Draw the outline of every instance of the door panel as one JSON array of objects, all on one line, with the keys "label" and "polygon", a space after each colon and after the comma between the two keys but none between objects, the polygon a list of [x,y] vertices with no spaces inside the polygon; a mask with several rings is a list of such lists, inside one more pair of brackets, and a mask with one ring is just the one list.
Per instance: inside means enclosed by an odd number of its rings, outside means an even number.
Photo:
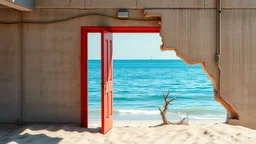
[{"label": "door panel", "polygon": [[112,51],[113,53],[112,40],[112,33],[106,30],[103,30],[101,34],[101,57],[102,77],[102,131],[101,129],[102,134],[105,134],[112,128],[113,124],[113,91],[113,78],[112,74],[113,68]]}]

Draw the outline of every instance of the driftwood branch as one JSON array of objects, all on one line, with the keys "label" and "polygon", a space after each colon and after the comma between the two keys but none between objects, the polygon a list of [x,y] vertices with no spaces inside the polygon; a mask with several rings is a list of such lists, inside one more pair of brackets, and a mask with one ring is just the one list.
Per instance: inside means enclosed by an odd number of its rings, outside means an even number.
[{"label": "driftwood branch", "polygon": [[166,115],[168,110],[168,106],[172,101],[176,100],[177,97],[181,95],[179,94],[175,95],[175,97],[174,97],[170,100],[168,100],[169,95],[170,93],[170,89],[166,95],[165,95],[163,91],[162,93],[165,103],[166,104],[162,107],[160,107],[162,106],[158,107],[163,121],[163,124],[160,125],[176,124],[174,125],[184,124],[188,124],[188,116],[177,122],[172,122],[172,123],[167,120]]},{"label": "driftwood branch", "polygon": [[186,117],[177,122],[170,122],[170,124],[175,125],[188,125],[188,119],[189,121],[188,117]]}]

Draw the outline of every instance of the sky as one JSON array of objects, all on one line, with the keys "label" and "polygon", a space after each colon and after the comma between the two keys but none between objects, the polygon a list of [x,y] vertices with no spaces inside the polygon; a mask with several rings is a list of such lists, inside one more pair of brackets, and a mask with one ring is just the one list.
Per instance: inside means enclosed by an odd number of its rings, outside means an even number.
[{"label": "sky", "polygon": [[[124,33],[126,34],[118,33],[114,33],[113,36],[113,59],[179,59],[173,51],[161,51],[160,49],[160,45],[162,45],[161,39],[159,35],[159,33],[146,33],[148,34],[142,33],[137,34],[131,33]],[[101,47],[100,38],[100,34],[98,33],[89,33],[89,59],[100,59],[100,45]]]}]

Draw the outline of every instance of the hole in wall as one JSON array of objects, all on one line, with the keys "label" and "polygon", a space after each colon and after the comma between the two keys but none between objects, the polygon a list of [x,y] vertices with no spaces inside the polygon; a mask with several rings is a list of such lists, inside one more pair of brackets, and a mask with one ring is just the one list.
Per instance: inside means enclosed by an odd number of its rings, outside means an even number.
[{"label": "hole in wall", "polygon": [[[159,50],[159,45],[161,45],[161,39],[159,34],[142,34],[129,34],[114,34],[113,37],[114,79],[114,120],[137,120],[141,119],[146,120],[161,120],[161,118],[157,107],[163,105],[162,91],[166,92],[170,89],[171,93],[170,98],[174,95],[181,94],[169,107],[169,113],[167,117],[171,120],[174,119],[179,119],[179,116],[183,117],[187,114],[190,114],[190,119],[203,120],[207,119],[210,120],[217,119],[225,121],[226,115],[226,109],[214,100],[214,95],[212,83],[203,70],[200,64],[189,66],[184,63],[181,59],[177,57],[175,52],[171,51],[163,52]],[[100,120],[101,99],[100,80],[101,82],[100,57],[100,33],[96,34],[89,34],[89,102],[89,119],[94,120]]]}]

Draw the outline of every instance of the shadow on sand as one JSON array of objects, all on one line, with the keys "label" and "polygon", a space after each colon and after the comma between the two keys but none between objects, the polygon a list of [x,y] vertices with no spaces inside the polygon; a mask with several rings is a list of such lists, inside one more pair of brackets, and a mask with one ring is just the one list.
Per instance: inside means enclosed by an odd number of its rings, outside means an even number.
[{"label": "shadow on sand", "polygon": [[23,126],[9,125],[0,125],[0,144],[10,143],[12,142],[20,144],[25,144],[29,143],[34,144],[34,143],[41,144],[56,144],[63,140],[63,139],[60,134],[59,136],[53,135],[52,136],[52,132],[60,132],[62,131],[69,132],[86,133],[99,134],[101,129],[100,127],[94,128],[82,128],[77,125],[54,125],[39,124],[35,125],[27,125]]}]

